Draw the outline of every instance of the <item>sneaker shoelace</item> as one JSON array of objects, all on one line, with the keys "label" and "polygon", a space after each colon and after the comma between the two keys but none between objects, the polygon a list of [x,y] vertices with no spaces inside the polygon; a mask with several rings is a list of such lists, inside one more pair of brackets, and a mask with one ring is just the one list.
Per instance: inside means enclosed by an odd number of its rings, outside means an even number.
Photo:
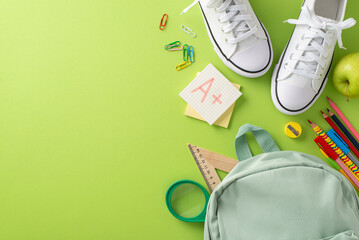
[{"label": "sneaker shoelace", "polygon": [[[352,17],[344,21],[336,22],[337,21],[330,22],[322,20],[315,15],[314,11],[307,6],[302,8],[302,19],[290,19],[286,21],[290,24],[301,25],[307,26],[309,31],[308,33],[302,36],[302,40],[309,39],[309,45],[297,44],[296,49],[304,53],[301,55],[297,53],[292,54],[290,58],[292,60],[297,60],[298,64],[293,68],[289,69],[292,73],[312,79],[319,80],[322,76],[315,75],[318,64],[323,69],[325,68],[326,60],[330,54],[329,51],[332,39],[336,38],[339,47],[344,49],[342,41],[342,30],[354,26],[356,22]],[[333,30],[337,33],[328,33],[328,30]],[[287,67],[286,63],[285,67]]]},{"label": "sneaker shoelace", "polygon": [[[218,19],[221,24],[223,24],[222,30],[224,33],[228,33],[233,32],[234,37],[225,40],[229,43],[238,43],[256,33],[257,29],[257,26],[251,28],[247,25],[246,21],[251,21],[252,19],[251,15],[241,14],[241,11],[246,11],[247,9],[246,5],[242,4],[243,5],[237,5],[231,0],[210,0],[207,5],[208,8],[214,8],[217,13],[221,14]],[[199,0],[195,0],[190,6],[183,10],[181,14],[185,13],[196,4],[200,1]]]}]

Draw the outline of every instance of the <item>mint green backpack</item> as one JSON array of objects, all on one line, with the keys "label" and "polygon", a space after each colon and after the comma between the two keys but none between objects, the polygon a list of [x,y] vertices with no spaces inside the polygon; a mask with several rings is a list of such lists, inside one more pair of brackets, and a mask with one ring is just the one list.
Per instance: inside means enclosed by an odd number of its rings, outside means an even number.
[{"label": "mint green backpack", "polygon": [[[236,166],[216,188],[211,195],[206,214],[204,239],[211,240],[255,240],[259,239],[272,240],[317,240],[321,239],[346,240],[359,240],[359,200],[355,190],[348,180],[341,174],[327,165],[320,159],[307,154],[291,151],[279,151],[278,147],[268,132],[258,127],[247,124],[240,128],[235,140],[236,151],[239,162]],[[248,132],[252,132],[264,153],[253,158],[244,135]]]}]

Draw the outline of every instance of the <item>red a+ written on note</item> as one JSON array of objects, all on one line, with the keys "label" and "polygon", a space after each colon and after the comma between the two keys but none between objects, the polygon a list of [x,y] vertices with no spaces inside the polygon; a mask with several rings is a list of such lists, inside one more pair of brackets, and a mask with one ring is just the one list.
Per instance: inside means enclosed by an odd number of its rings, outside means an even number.
[{"label": "red a+ written on note", "polygon": [[[193,90],[192,89],[192,94],[193,93],[199,90],[204,94],[202,98],[201,103],[203,103],[207,97],[208,93],[209,93],[213,83],[215,79],[213,78],[211,78],[211,79],[202,84],[198,87]],[[213,104],[217,103],[222,104],[222,103],[221,99],[220,99],[222,95],[220,94],[217,96],[213,94],[212,96],[214,99],[212,103]],[[205,86],[208,85],[206,90],[205,88],[204,90],[204,86]]]}]

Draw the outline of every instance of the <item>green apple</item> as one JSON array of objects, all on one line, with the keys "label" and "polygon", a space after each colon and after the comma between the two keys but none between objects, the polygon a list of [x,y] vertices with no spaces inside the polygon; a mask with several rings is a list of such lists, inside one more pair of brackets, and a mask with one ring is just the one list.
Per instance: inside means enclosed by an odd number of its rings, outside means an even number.
[{"label": "green apple", "polygon": [[333,75],[333,83],[335,87],[339,92],[345,96],[353,98],[359,97],[359,52],[355,52],[357,53],[352,53],[345,56],[339,61],[334,70]]}]

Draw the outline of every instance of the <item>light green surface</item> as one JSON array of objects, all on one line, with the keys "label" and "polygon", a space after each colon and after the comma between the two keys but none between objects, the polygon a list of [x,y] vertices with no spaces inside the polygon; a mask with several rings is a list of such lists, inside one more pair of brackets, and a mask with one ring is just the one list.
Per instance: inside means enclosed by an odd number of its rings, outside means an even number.
[{"label": "light green surface", "polygon": [[[246,79],[229,70],[216,55],[208,38],[198,5],[182,16],[178,14],[193,1],[126,1],[104,0],[90,1],[0,0],[0,211],[0,240],[19,240],[168,239],[201,239],[203,235],[203,223],[190,224],[178,221],[167,210],[164,199],[166,190],[174,181],[187,178],[205,184],[185,144],[190,143],[235,158],[234,139],[239,126],[249,123],[265,128],[272,134],[281,149],[301,151],[322,157],[313,141],[314,135],[306,121],[307,117],[329,129],[318,112],[328,106],[324,96],[329,95],[340,107],[358,130],[359,124],[358,99],[345,104],[345,98],[337,93],[330,80],[322,96],[310,110],[299,116],[286,116],[277,111],[270,99],[270,80],[272,68],[265,76],[257,79]],[[230,80],[242,85],[243,96],[238,100],[228,129],[209,125],[204,122],[183,116],[186,103],[177,95],[210,61]],[[272,40],[276,63],[289,38],[294,26],[282,22],[289,18],[297,18],[302,0],[257,0],[251,1],[255,11],[268,30]],[[177,72],[173,68],[181,61],[182,53],[166,53],[162,46],[176,40],[195,46],[196,62],[187,69]],[[343,31],[343,41],[348,50],[340,50],[335,53],[334,64],[347,53],[358,51],[359,26]],[[288,121],[296,121],[302,124],[304,134],[298,139],[290,139],[284,135],[283,128]],[[349,0],[346,16],[359,19],[359,1]],[[179,29],[183,23],[199,34],[194,40]],[[169,15],[166,31],[159,31],[158,26],[163,12]],[[254,152],[259,153],[259,147],[254,145]]]}]

